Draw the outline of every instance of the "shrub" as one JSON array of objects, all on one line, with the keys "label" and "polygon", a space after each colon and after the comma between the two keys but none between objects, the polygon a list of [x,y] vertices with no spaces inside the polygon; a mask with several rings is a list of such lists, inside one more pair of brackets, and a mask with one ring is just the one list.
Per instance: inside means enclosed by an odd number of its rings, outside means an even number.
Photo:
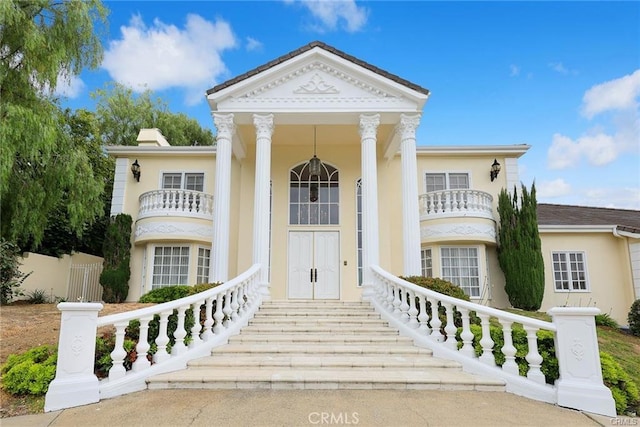
[{"label": "shrub", "polygon": [[31,273],[26,274],[20,271],[20,264],[19,259],[21,255],[19,248],[13,243],[0,238],[0,304],[4,305],[10,303],[13,297],[23,295],[19,288],[25,280]]},{"label": "shrub", "polygon": [[39,289],[37,289],[27,294],[27,301],[32,304],[44,304],[49,302],[49,299],[47,295],[45,290]]},{"label": "shrub", "polygon": [[189,288],[189,292],[188,295],[193,295],[210,289],[218,286],[222,284],[222,282],[216,282],[214,283],[207,283],[197,284]]},{"label": "shrub", "polygon": [[601,351],[600,356],[603,380],[604,384],[611,390],[616,406],[616,410],[618,414],[633,413],[637,413],[640,408],[640,397],[638,389],[636,385],[631,379],[629,375],[615,359],[607,352]]},{"label": "shrub", "polygon": [[113,218],[107,228],[103,246],[104,268],[100,276],[100,283],[103,288],[103,301],[111,303],[118,303],[126,300],[128,293],[128,283],[130,276],[130,242],[132,222],[131,216],[124,214],[120,214]]},{"label": "shrub", "polygon": [[640,299],[636,299],[631,306],[628,316],[629,329],[632,335],[640,337]]},{"label": "shrub", "polygon": [[602,313],[604,314],[599,314],[595,316],[595,324],[598,326],[604,326],[612,328],[619,328],[619,326],[617,322],[608,314],[606,313]]},{"label": "shrub", "polygon": [[186,297],[190,294],[191,287],[184,285],[177,285],[173,286],[169,286],[157,288],[152,290],[146,294],[142,296],[139,300],[140,303],[162,303],[167,302]]},{"label": "shrub", "polygon": [[24,353],[17,355],[10,355],[5,363],[0,370],[3,377],[3,388],[12,395],[24,395],[28,394],[37,396],[44,395],[47,391],[50,383],[55,377],[57,358],[57,351],[55,346],[45,345],[33,348]]},{"label": "shrub", "polygon": [[[459,299],[470,301],[470,299],[460,287],[448,281],[439,278],[435,278],[419,276],[400,277],[401,278],[421,287],[446,295]],[[438,309],[439,317],[441,324],[441,334],[446,335],[444,329],[446,325],[446,309],[441,305]],[[454,309],[454,323],[456,327],[462,327],[462,322],[461,313]],[[473,324],[478,324],[481,322],[474,312],[470,312],[470,322]],[[427,301],[426,308],[427,314],[431,316],[431,304]],[[416,297],[416,306],[420,312],[417,298]]]}]

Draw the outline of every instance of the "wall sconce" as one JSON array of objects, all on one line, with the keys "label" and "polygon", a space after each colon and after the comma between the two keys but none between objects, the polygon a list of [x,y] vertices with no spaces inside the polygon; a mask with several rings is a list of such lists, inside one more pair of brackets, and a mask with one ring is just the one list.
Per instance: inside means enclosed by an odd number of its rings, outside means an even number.
[{"label": "wall sconce", "polygon": [[497,162],[497,159],[494,159],[494,161],[491,167],[490,174],[490,178],[492,182],[496,179],[501,169],[501,167],[500,163]]},{"label": "wall sconce", "polygon": [[140,163],[139,165],[137,158],[131,166],[131,171],[135,180],[138,182],[140,181],[141,172],[140,171]]}]

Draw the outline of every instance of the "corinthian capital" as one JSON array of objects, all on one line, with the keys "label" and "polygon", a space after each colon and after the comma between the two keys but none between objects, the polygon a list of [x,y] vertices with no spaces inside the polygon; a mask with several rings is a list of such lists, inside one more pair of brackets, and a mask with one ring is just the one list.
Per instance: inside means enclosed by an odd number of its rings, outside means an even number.
[{"label": "corinthian capital", "polygon": [[362,138],[375,138],[377,129],[380,123],[380,114],[370,115],[371,116],[364,115],[360,115],[360,125],[359,130]]},{"label": "corinthian capital", "polygon": [[414,115],[410,116],[408,115],[402,114],[397,128],[401,136],[401,140],[411,139],[415,139],[415,132],[420,122],[420,115]]},{"label": "corinthian capital", "polygon": [[257,138],[271,138],[274,129],[273,114],[261,115],[253,114],[253,120],[255,128],[256,128]]},{"label": "corinthian capital", "polygon": [[214,113],[213,116],[215,125],[217,129],[217,138],[222,138],[231,139],[235,133],[236,127],[233,120],[234,118],[234,114],[220,114]]}]

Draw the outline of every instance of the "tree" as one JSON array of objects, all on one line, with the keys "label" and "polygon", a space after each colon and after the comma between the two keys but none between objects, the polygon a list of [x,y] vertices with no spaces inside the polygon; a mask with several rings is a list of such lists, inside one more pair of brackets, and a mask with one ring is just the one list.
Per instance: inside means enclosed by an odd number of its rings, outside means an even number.
[{"label": "tree", "polygon": [[2,144],[0,154],[0,212],[2,216],[0,236],[12,241],[31,241],[37,244],[42,240],[51,212],[65,199],[64,209],[72,231],[81,232],[84,226],[102,212],[103,207],[100,198],[104,185],[95,177],[86,151],[76,150],[72,140],[64,131],[64,115],[52,93],[59,80],[77,75],[86,67],[95,67],[101,62],[102,46],[94,24],[105,21],[106,11],[99,0],[33,0],[29,1],[3,0],[0,4],[0,137]]},{"label": "tree", "polygon": [[100,283],[103,288],[103,301],[110,303],[117,303],[124,302],[128,295],[128,283],[130,276],[130,258],[132,217],[126,214],[120,214],[112,218],[107,228],[104,243],[104,247],[103,251],[104,255],[103,270],[100,276]]},{"label": "tree", "polygon": [[528,310],[538,310],[541,305],[544,293],[544,263],[542,255],[537,219],[537,205],[535,184],[533,184],[530,193],[523,184],[519,204],[515,187],[513,196],[503,189],[499,195],[498,210],[500,218],[500,224],[498,236],[498,259],[505,276],[505,290],[513,307]]},{"label": "tree", "polygon": [[21,253],[18,247],[12,243],[0,238],[0,305],[8,304],[12,300],[14,296],[18,296],[22,294],[19,288],[24,281],[31,273],[23,273],[20,269],[20,261]]},{"label": "tree", "polygon": [[165,102],[156,96],[149,88],[136,96],[132,90],[121,84],[112,82],[91,94],[93,98],[97,100],[96,112],[100,134],[105,145],[137,145],[136,139],[141,128],[159,128],[171,145],[213,145],[215,141],[212,132],[208,129],[203,129],[197,121],[182,114],[174,114],[169,111]]}]

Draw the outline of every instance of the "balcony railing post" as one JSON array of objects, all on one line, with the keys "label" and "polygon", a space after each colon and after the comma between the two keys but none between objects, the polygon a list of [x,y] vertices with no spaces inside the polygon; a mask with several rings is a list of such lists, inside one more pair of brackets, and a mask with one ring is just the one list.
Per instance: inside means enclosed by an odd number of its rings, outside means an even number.
[{"label": "balcony railing post", "polygon": [[558,405],[569,407],[610,416],[616,416],[615,402],[612,397],[611,392],[603,383],[594,315],[601,313],[599,309],[592,307],[554,307],[548,311],[552,318],[557,330],[555,337],[556,354],[559,362],[560,379],[556,381]]},{"label": "balcony railing post", "polygon": [[98,313],[104,306],[99,303],[61,303],[56,307],[62,312],[61,319],[56,376],[49,386],[45,399],[45,412],[94,403],[99,401],[99,382],[94,373],[94,364]]}]

